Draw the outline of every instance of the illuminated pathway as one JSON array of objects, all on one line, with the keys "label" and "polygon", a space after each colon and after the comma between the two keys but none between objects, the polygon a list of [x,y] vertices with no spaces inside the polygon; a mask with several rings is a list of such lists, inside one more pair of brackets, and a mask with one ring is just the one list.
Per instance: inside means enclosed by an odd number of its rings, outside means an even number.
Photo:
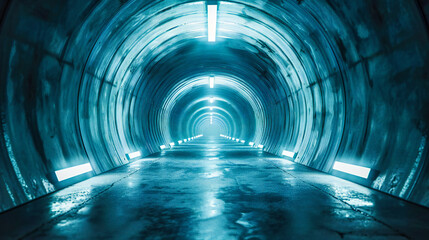
[{"label": "illuminated pathway", "polygon": [[58,239],[64,238],[77,239],[167,239],[171,238],[188,239],[358,239],[369,236],[373,239],[397,239],[422,238],[429,233],[429,209],[415,205],[321,172],[316,171],[245,145],[220,138],[212,139],[203,137],[151,156],[92,178],[34,201],[0,215],[0,236],[13,239],[20,237]]}]

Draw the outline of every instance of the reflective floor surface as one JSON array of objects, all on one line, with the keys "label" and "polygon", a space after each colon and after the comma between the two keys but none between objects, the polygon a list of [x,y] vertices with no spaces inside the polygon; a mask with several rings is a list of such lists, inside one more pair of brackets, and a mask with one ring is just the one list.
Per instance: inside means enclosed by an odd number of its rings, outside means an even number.
[{"label": "reflective floor surface", "polygon": [[84,181],[0,215],[0,239],[213,239],[429,239],[429,209],[418,206],[321,172],[316,171],[242,144],[223,139],[211,139],[203,137],[132,163],[128,165]]}]

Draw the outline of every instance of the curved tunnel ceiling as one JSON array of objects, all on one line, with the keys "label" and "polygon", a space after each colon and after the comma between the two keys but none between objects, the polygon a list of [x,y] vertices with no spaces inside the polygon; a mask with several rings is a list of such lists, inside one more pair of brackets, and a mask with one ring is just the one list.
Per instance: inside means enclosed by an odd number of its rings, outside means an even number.
[{"label": "curved tunnel ceiling", "polygon": [[[338,174],[331,169],[336,160],[374,169],[374,174],[368,179],[340,176],[400,197],[428,206],[429,197],[425,191],[429,186],[426,136],[428,132],[427,89],[428,38],[426,15],[420,1],[379,2],[363,1],[349,3],[342,1],[241,1],[209,1],[218,5],[217,34],[216,42],[207,42],[207,1],[107,1],[54,1],[26,2],[10,1],[2,5],[1,46],[4,53],[1,57],[1,176],[5,182],[0,183],[2,202],[0,208],[4,210],[50,192],[63,186],[52,177],[53,171],[90,162],[97,174],[127,163],[126,153],[141,151],[144,156],[159,151],[159,146],[197,135],[212,128],[219,133],[264,145],[264,150],[279,155],[285,150],[297,153],[293,161],[327,172]],[[209,76],[215,76],[215,88],[209,88]]]}]

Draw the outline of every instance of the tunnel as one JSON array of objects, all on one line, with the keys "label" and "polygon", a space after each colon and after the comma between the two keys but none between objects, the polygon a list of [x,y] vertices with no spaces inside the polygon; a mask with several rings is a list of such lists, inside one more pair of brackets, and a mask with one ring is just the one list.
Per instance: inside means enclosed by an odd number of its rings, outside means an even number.
[{"label": "tunnel", "polygon": [[423,0],[372,1],[308,0],[152,0],[40,0],[2,0],[0,6],[0,238],[10,239],[317,239],[423,239],[429,232],[429,165],[427,137],[429,130],[429,3]]}]

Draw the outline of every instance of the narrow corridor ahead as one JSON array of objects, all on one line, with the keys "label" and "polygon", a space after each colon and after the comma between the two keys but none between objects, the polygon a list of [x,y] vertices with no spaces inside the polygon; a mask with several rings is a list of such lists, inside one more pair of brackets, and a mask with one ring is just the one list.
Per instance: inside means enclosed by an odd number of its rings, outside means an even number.
[{"label": "narrow corridor ahead", "polygon": [[203,137],[151,156],[82,182],[9,211],[0,215],[0,239],[26,238],[31,239],[45,238],[50,239],[359,239],[363,238],[378,239],[422,239],[429,236],[429,209],[415,205],[321,172],[316,171],[241,143],[232,142],[221,138],[207,138]]}]

